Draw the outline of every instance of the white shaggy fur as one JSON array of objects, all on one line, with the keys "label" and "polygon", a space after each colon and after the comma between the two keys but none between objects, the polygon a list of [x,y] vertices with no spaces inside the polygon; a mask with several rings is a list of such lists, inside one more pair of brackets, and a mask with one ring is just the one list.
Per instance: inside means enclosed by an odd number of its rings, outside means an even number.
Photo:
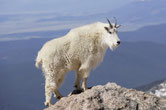
[{"label": "white shaggy fur", "polygon": [[103,27],[109,27],[109,24],[98,22],[93,24],[87,25],[73,29],[66,35],[62,37],[54,39],[45,43],[41,50],[38,53],[38,55],[36,59],[36,67],[40,68],[39,67],[39,63],[40,64],[42,65],[42,69],[44,73],[45,79],[45,94],[46,98],[45,105],[50,105],[51,103],[51,98],[53,91],[56,98],[60,98],[63,96],[59,93],[58,89],[61,84],[62,83],[67,72],[71,71],[72,70],[76,70],[76,77],[75,86],[78,90],[80,87],[80,80],[82,80],[82,86],[83,90],[87,90],[86,83],[87,77],[89,76],[91,69],[96,67],[100,62],[102,62],[105,52],[108,46],[112,49],[116,48],[118,46],[117,41],[120,41],[117,35],[117,29],[113,23],[113,28],[109,28],[109,31],[113,34],[111,34]]}]

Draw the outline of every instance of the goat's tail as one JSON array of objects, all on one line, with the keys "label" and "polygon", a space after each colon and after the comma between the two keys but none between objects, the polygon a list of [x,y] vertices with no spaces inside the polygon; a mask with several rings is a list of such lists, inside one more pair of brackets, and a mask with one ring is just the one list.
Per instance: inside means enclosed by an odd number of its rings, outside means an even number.
[{"label": "goat's tail", "polygon": [[42,64],[42,58],[38,55],[36,59],[36,63],[35,64],[36,68],[40,69],[38,68],[40,68],[40,64]]}]

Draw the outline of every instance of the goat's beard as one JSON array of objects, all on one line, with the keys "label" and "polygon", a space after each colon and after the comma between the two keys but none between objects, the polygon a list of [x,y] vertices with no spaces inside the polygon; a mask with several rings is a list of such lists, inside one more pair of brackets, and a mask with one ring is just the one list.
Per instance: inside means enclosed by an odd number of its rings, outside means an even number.
[{"label": "goat's beard", "polygon": [[104,42],[112,51],[116,49],[119,45],[118,45],[113,42],[112,41],[114,40],[107,37],[104,39]]},{"label": "goat's beard", "polygon": [[113,51],[119,46],[117,45],[113,45],[112,43],[111,47],[109,44],[109,48]]}]

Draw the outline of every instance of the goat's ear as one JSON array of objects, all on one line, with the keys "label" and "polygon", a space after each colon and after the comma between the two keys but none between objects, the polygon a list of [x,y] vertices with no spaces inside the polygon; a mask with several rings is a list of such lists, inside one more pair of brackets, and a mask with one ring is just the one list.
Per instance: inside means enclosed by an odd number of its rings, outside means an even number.
[{"label": "goat's ear", "polygon": [[116,27],[117,29],[121,27],[121,25],[116,25]]},{"label": "goat's ear", "polygon": [[109,31],[109,28],[108,27],[104,27],[106,31]]}]

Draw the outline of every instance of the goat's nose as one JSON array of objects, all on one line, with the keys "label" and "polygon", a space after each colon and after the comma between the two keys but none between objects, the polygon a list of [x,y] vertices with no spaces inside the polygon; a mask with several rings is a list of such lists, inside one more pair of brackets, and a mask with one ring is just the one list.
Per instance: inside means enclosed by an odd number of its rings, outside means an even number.
[{"label": "goat's nose", "polygon": [[120,43],[120,41],[117,41],[118,46]]}]

